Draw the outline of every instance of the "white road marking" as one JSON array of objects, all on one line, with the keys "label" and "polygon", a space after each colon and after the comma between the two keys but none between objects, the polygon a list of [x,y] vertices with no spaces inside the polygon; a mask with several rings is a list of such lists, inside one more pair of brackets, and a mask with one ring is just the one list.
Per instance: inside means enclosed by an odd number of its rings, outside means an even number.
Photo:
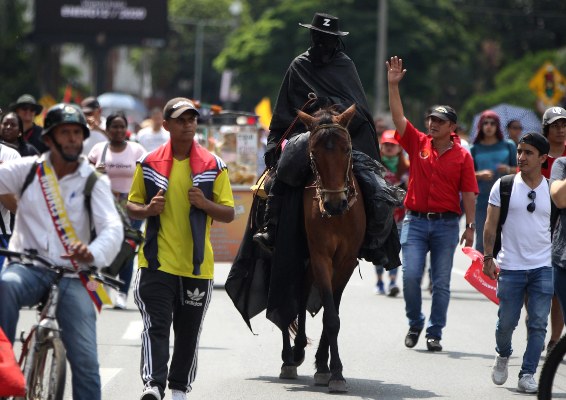
[{"label": "white road marking", "polygon": [[136,340],[141,341],[141,333],[143,329],[143,322],[141,321],[131,321],[128,326],[128,327],[122,337],[123,340]]},{"label": "white road marking", "polygon": [[120,368],[100,368],[101,386],[103,388],[104,388],[106,384],[110,382],[122,369]]}]

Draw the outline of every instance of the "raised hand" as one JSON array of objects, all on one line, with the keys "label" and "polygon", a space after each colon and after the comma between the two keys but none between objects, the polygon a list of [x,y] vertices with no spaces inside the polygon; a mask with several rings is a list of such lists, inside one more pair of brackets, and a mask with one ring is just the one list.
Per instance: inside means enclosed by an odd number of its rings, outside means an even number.
[{"label": "raised hand", "polygon": [[392,84],[397,84],[401,81],[405,74],[407,70],[403,68],[403,61],[399,57],[395,56],[390,58],[390,61],[386,61],[386,65],[388,73],[388,82]]}]

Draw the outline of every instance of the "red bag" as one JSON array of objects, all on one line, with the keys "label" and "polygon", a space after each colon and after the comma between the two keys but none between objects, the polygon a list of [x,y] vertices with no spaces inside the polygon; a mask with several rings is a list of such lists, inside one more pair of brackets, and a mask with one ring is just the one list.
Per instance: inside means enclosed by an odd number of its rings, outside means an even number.
[{"label": "red bag", "polygon": [[483,262],[483,254],[476,250],[470,247],[465,247],[461,249],[466,255],[472,259],[472,263],[464,275],[465,279],[475,288],[496,304],[500,304],[496,294],[497,280],[491,279],[482,272]]},{"label": "red bag", "polygon": [[0,397],[7,396],[25,396],[25,380],[20,368],[15,358],[10,341],[6,337],[1,328],[0,329]]}]

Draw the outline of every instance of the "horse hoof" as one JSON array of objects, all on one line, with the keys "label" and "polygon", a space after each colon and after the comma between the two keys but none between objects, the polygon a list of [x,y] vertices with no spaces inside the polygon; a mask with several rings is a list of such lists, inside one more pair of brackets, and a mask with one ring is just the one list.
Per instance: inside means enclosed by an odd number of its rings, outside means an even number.
[{"label": "horse hoof", "polygon": [[329,384],[330,376],[331,376],[330,372],[316,372],[314,376],[314,382],[316,386],[328,386]]},{"label": "horse hoof", "polygon": [[281,379],[297,379],[298,375],[297,374],[297,367],[295,366],[284,365],[281,367],[281,371],[279,377]]},{"label": "horse hoof", "polygon": [[330,380],[328,383],[328,388],[330,393],[344,393],[348,392],[347,386],[345,380]]}]

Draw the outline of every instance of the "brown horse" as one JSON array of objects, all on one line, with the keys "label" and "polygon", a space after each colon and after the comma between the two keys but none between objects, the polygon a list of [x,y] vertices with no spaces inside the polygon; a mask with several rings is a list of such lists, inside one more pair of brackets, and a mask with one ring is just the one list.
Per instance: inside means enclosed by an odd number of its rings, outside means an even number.
[{"label": "brown horse", "polygon": [[303,198],[305,230],[309,249],[310,265],[307,271],[303,302],[296,327],[295,347],[291,347],[288,331],[283,333],[283,349],[282,356],[284,362],[280,377],[285,378],[296,378],[296,366],[300,364],[304,358],[304,349],[307,343],[305,331],[306,302],[312,285],[317,290],[323,309],[323,329],[315,359],[315,385],[328,385],[330,392],[347,392],[346,383],[342,373],[343,367],[338,352],[338,335],[340,327],[339,306],[344,289],[358,263],[357,258],[365,233],[366,219],[363,199],[352,169],[352,146],[347,126],[356,111],[353,105],[340,114],[330,109],[319,110],[312,116],[300,111],[298,113],[300,119],[310,131],[309,146],[310,161],[314,179],[312,183],[305,188]]}]

